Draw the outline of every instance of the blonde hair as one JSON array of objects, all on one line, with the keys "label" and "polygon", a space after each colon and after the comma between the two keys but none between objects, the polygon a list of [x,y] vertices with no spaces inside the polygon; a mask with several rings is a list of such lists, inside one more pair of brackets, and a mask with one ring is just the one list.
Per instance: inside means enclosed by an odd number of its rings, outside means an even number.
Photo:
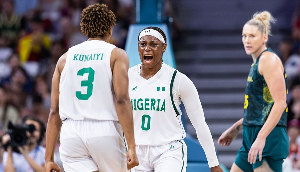
[{"label": "blonde hair", "polygon": [[271,35],[271,23],[275,23],[276,21],[276,20],[268,11],[265,11],[261,12],[257,12],[252,16],[254,17],[245,24],[256,26],[261,33],[269,35]]}]

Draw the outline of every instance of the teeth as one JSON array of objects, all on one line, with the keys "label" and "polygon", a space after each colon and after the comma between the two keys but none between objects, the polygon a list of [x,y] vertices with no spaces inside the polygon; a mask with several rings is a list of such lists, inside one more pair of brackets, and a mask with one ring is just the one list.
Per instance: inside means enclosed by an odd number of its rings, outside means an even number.
[{"label": "teeth", "polygon": [[150,60],[153,59],[153,56],[144,56],[145,61],[146,60]]}]

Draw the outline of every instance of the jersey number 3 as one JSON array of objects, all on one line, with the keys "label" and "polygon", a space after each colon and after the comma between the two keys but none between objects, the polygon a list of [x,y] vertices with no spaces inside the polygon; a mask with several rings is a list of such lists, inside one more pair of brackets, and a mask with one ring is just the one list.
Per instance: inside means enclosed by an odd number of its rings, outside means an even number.
[{"label": "jersey number 3", "polygon": [[86,80],[82,80],[81,83],[81,87],[82,87],[86,86],[87,88],[87,92],[88,93],[84,94],[83,95],[81,91],[76,91],[76,97],[80,100],[88,100],[92,94],[93,90],[93,86],[94,78],[95,71],[90,67],[87,68],[84,68],[80,69],[77,73],[77,75],[82,76],[87,73],[88,75],[88,79]]}]

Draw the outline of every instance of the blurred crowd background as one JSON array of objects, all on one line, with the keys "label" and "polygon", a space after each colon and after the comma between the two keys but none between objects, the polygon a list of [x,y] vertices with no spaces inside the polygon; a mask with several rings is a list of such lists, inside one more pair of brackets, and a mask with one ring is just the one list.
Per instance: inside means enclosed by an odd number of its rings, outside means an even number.
[{"label": "blurred crowd background", "polygon": [[[51,83],[52,76],[56,63],[60,56],[68,50],[68,48],[84,41],[88,39],[80,31],[80,14],[83,8],[91,4],[98,3],[106,3],[109,7],[117,16],[117,23],[114,29],[110,42],[121,48],[124,48],[128,29],[130,25],[135,23],[135,4],[134,0],[0,0],[0,136],[4,134],[8,128],[8,120],[17,125],[24,116],[34,116],[39,118],[46,126],[50,107]],[[279,44],[278,53],[281,58],[288,76],[288,106],[289,110],[288,123],[288,132],[291,144],[289,158],[295,171],[300,170],[300,59],[300,0],[295,8],[290,31],[286,35]],[[176,16],[176,12],[171,0],[164,0],[164,14],[167,18],[166,22],[172,22],[171,28],[172,41],[184,41],[180,33],[182,27]],[[0,159],[0,163],[3,150],[1,148]],[[45,147],[45,141],[41,144]]]},{"label": "blurred crowd background", "polygon": [[[26,116],[34,116],[40,119],[46,126],[50,107],[51,81],[56,63],[60,56],[67,51],[70,47],[87,40],[87,37],[82,34],[80,30],[80,15],[82,10],[90,4],[99,3],[105,3],[115,14],[117,18],[117,22],[110,42],[120,48],[124,48],[129,25],[135,23],[135,9],[134,0],[0,0],[0,137],[8,131],[8,122],[10,121],[14,124],[19,124],[21,119]],[[165,0],[165,11],[168,12],[171,7],[170,0]],[[3,150],[1,147],[0,156],[0,163],[2,163],[2,158]],[[45,147],[45,138],[42,144]]]}]

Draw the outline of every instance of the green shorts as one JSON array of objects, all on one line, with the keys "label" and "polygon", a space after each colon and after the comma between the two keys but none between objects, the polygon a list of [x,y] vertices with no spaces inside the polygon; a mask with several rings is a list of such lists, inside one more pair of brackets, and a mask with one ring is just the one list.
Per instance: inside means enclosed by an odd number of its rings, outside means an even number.
[{"label": "green shorts", "polygon": [[[281,172],[282,170],[282,164],[284,159],[288,156],[289,152],[289,140],[286,129],[285,127],[282,127],[276,126],[269,135],[266,140],[265,146],[263,150],[262,156],[262,160],[266,161],[272,170],[276,172]],[[251,172],[256,168],[262,165],[262,161],[259,161],[259,156],[257,156],[256,163],[251,165],[248,161],[248,154],[252,144],[253,144],[261,128],[262,127],[257,127],[243,126],[243,144],[238,153],[236,158],[235,163],[239,168],[246,172]]]}]

